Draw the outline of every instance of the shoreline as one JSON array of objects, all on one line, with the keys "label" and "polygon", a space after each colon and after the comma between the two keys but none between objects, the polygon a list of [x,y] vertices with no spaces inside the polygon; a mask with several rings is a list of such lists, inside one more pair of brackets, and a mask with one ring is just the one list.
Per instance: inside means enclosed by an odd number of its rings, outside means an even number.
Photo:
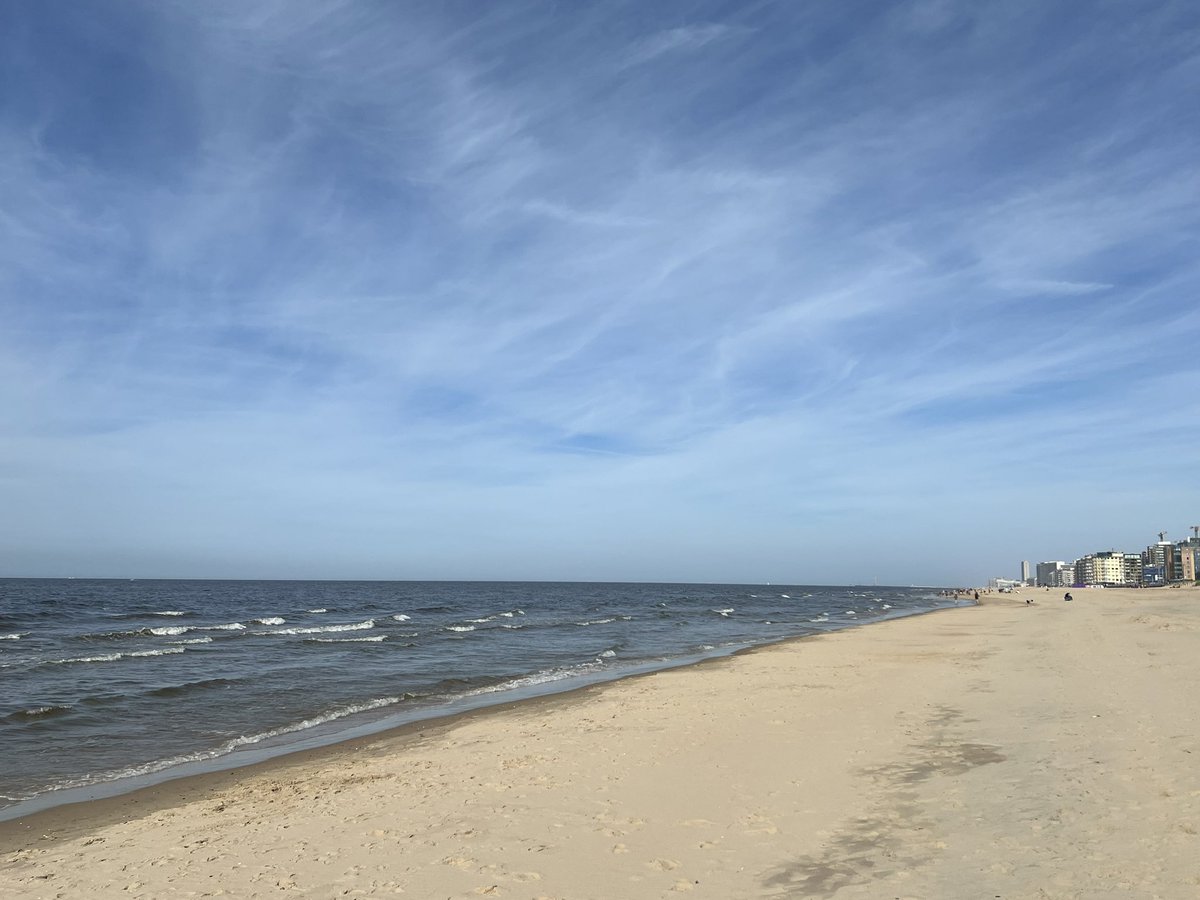
[{"label": "shoreline", "polygon": [[754,647],[719,659],[473,711],[221,773],[184,779],[0,824],[0,867],[20,896],[294,895],[498,896],[540,898],[799,896],[848,898],[1086,897],[1123,885],[1127,896],[1193,897],[1200,885],[1200,784],[1200,718],[1191,699],[1200,687],[1200,590],[1077,590],[1072,604],[1055,593],[984,594],[979,604]]},{"label": "shoreline", "polygon": [[[275,766],[318,764],[378,741],[405,741],[423,737],[426,731],[452,728],[461,721],[489,715],[504,715],[507,710],[544,703],[548,708],[591,691],[665,672],[717,664],[744,655],[767,651],[783,645],[821,638],[825,635],[880,626],[896,621],[977,606],[975,601],[963,601],[963,605],[938,607],[893,615],[871,621],[852,623],[831,630],[791,636],[723,650],[698,657],[694,654],[634,667],[618,674],[559,687],[557,681],[536,685],[528,696],[497,693],[495,698],[460,710],[436,708],[411,721],[381,726],[369,722],[328,734],[318,745],[268,751],[246,762],[237,762],[232,754],[166,769],[150,774],[67,789],[55,793],[75,795],[96,792],[97,796],[60,800],[18,815],[4,815],[29,803],[38,804],[42,796],[0,810],[0,854],[5,851],[10,831],[37,831],[39,823],[46,823],[42,830],[56,832],[62,829],[58,813],[74,828],[82,820],[100,827],[118,819],[126,805],[140,806],[146,801],[146,812],[177,806],[177,799],[203,797],[214,786],[226,787],[240,777],[269,773]],[[204,771],[185,771],[199,765]]]},{"label": "shoreline", "polygon": [[[373,719],[366,719],[312,734],[301,731],[286,742],[261,746],[253,744],[226,754],[179,763],[156,771],[51,791],[0,808],[0,838],[5,825],[62,808],[82,808],[92,804],[114,801],[175,782],[207,778],[235,771],[257,768],[301,754],[335,750],[340,745],[369,740],[469,715],[586,690],[663,671],[700,665],[798,640],[962,607],[956,605],[890,614],[874,620],[847,623],[833,629],[791,635],[741,646],[731,646],[630,664],[605,672],[582,673],[562,679],[535,683],[489,694],[465,695],[429,707],[406,712],[395,712]],[[972,605],[969,597],[961,601],[955,596],[955,604]]]}]

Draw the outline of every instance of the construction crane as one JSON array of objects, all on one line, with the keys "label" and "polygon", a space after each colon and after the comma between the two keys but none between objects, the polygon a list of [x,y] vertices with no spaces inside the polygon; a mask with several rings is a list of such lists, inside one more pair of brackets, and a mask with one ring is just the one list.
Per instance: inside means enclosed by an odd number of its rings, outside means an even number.
[{"label": "construction crane", "polygon": [[1167,532],[1165,531],[1159,531],[1158,534],[1160,543],[1164,542],[1166,538]]}]

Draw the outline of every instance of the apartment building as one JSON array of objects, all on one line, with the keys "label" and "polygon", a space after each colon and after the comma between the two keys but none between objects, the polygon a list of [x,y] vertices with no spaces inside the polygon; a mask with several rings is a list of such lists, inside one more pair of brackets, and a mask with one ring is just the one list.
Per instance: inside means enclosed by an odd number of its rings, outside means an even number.
[{"label": "apartment building", "polygon": [[1049,561],[1036,564],[1036,582],[1037,586],[1056,587],[1069,586],[1074,583],[1074,565],[1061,561]]},{"label": "apartment building", "polygon": [[1075,583],[1089,585],[1122,586],[1130,583],[1126,581],[1125,554],[1118,551],[1110,550],[1087,555],[1076,561],[1074,567]]}]

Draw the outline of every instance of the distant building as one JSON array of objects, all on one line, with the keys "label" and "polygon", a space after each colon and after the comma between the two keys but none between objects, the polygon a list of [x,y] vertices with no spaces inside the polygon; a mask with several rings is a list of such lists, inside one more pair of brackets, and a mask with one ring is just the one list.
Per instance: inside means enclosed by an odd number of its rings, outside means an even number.
[{"label": "distant building", "polygon": [[1142,554],[1143,566],[1163,567],[1165,580],[1169,582],[1179,580],[1178,570],[1177,566],[1181,564],[1181,560],[1176,553],[1176,547],[1169,541],[1161,540],[1155,544],[1149,546]]},{"label": "distant building", "polygon": [[1143,567],[1141,555],[1134,553],[1123,553],[1123,563],[1124,577],[1123,584],[1127,586],[1134,586],[1142,584],[1142,575]]},{"label": "distant building", "polygon": [[1074,574],[1073,565],[1062,561],[1039,562],[1036,567],[1036,582],[1037,586],[1054,587],[1070,586],[1074,581]]},{"label": "distant building", "polygon": [[1027,585],[1031,583],[1031,577],[1030,562],[1026,560],[1021,562],[1021,582]]},{"label": "distant building", "polygon": [[1113,550],[1109,550],[1087,555],[1076,561],[1074,568],[1075,583],[1085,585],[1126,586],[1125,553]]},{"label": "distant building", "polygon": [[1200,581],[1200,538],[1193,537],[1179,543],[1176,548],[1178,556],[1177,580],[1190,583]]}]

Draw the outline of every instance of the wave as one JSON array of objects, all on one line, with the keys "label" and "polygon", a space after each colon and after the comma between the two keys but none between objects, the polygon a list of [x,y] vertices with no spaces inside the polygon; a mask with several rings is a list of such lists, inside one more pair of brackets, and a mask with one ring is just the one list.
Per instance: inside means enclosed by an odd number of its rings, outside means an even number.
[{"label": "wave", "polygon": [[189,645],[211,643],[213,639],[208,636],[204,636],[200,637],[168,642],[174,645]]},{"label": "wave", "polygon": [[45,705],[42,706],[19,710],[0,717],[0,722],[17,723],[26,723],[40,721],[52,717],[58,716],[70,711],[71,705]]},{"label": "wave", "polygon": [[286,620],[281,617],[266,617],[252,620],[254,623],[258,624],[271,626],[284,624]]},{"label": "wave", "polygon": [[217,677],[156,688],[146,692],[147,696],[160,697],[173,697],[199,690],[228,687],[240,683],[244,679],[230,679]]},{"label": "wave", "polygon": [[327,608],[313,608],[306,611],[311,614],[322,614],[328,612]]},{"label": "wave", "polygon": [[181,647],[173,647],[152,650],[119,652],[94,656],[70,658],[55,660],[48,660],[38,665],[56,665],[115,661],[127,658],[143,658],[184,653],[185,649]]},{"label": "wave", "polygon": [[508,691],[520,688],[555,682],[579,676],[589,671],[597,671],[598,663],[586,663],[575,667],[540,670],[530,674],[512,677],[506,677],[494,683],[475,688],[466,692],[464,696],[471,696]]},{"label": "wave", "polygon": [[608,624],[620,621],[630,621],[634,618],[629,615],[617,615],[595,620],[587,620],[573,623],[579,627]]},{"label": "wave", "polygon": [[0,640],[18,640],[28,635],[30,632],[20,632],[8,634],[0,635]]},{"label": "wave", "polygon": [[384,641],[387,635],[380,635],[379,636],[352,638],[306,638],[303,643],[359,643],[370,642],[375,643]]},{"label": "wave", "polygon": [[390,617],[394,620],[400,622],[410,621],[411,617],[405,614],[395,614]]},{"label": "wave", "polygon": [[[213,748],[84,777],[65,780],[54,785],[50,790],[61,790],[82,787],[152,774],[178,766],[224,756],[244,746],[253,745],[272,738],[305,730],[356,714],[396,704],[406,699],[407,695],[400,697],[386,697],[337,708],[305,720],[254,734],[235,737]],[[8,799],[29,799],[12,797]]]},{"label": "wave", "polygon": [[142,630],[149,634],[159,636],[175,636],[184,634],[191,630],[189,627],[181,626],[164,626],[160,627],[153,627]]},{"label": "wave", "polygon": [[268,632],[253,632],[257,635],[297,635],[352,631],[369,629],[375,627],[375,619],[370,619],[365,621],[357,623],[323,626],[301,627],[284,629]]},{"label": "wave", "polygon": [[445,630],[453,632],[472,632],[476,630],[476,625],[449,625],[445,626]]},{"label": "wave", "polygon": [[184,611],[170,610],[152,612],[151,615],[169,617],[174,617],[185,616],[190,614]]},{"label": "wave", "polygon": [[729,617],[735,612],[735,608],[725,608],[723,609],[713,609],[712,611],[723,617]]},{"label": "wave", "polygon": [[247,626],[239,621],[232,623],[204,626],[194,626],[195,630],[225,630],[236,631],[245,630]]}]

